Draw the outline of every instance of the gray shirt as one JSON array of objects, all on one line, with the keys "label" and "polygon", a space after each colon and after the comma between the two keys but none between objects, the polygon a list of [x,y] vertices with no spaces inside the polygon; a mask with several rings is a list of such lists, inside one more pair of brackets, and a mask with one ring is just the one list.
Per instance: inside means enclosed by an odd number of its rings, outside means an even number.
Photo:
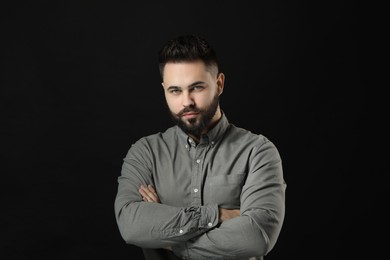
[{"label": "gray shirt", "polygon": [[[164,132],[144,137],[133,144],[124,159],[121,174],[118,179],[118,191],[115,201],[115,213],[120,232],[125,242],[144,248],[162,248],[171,247],[175,255],[183,259],[246,259],[253,257],[260,259],[272,249],[276,242],[283,224],[285,209],[285,185],[280,156],[274,144],[265,137],[235,126],[229,123],[224,113],[217,125],[202,137],[198,145],[177,126],[171,127]],[[153,184],[162,203],[144,202],[138,191],[139,186]],[[240,216],[220,223],[218,207],[230,209],[240,209]]]}]

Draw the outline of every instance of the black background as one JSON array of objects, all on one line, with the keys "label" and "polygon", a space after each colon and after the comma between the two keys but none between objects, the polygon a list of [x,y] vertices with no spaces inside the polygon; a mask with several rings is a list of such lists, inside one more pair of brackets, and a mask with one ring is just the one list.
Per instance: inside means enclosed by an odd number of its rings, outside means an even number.
[{"label": "black background", "polygon": [[377,207],[372,202],[382,195],[383,190],[370,188],[365,174],[372,168],[365,163],[366,97],[359,64],[363,25],[359,21],[359,7],[353,2],[279,1],[216,1],[147,1],[136,3],[132,1],[35,1],[28,3],[18,2],[1,9],[1,141],[1,204],[0,259],[143,259],[139,248],[124,243],[116,226],[113,206],[122,160],[131,144],[143,136],[163,130],[172,125],[167,113],[157,67],[157,51],[169,39],[181,33],[196,33],[207,38],[217,51],[226,80],[221,105],[230,122],[266,136],[276,144],[283,159],[287,190],[285,222],[278,242],[266,259],[353,259],[374,259],[378,248],[377,237],[368,234],[379,229],[381,218],[372,216]]}]

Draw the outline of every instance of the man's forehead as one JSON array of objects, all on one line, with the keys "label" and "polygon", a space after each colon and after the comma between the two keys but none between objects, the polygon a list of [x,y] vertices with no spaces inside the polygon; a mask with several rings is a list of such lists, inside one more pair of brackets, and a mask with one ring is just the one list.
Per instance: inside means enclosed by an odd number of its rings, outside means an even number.
[{"label": "man's forehead", "polygon": [[206,66],[203,61],[199,60],[195,60],[197,61],[191,61],[173,62],[169,62],[165,64],[164,71],[169,70],[178,70],[183,69],[181,70],[188,69],[193,69],[202,70],[206,71]]},{"label": "man's forehead", "polygon": [[210,73],[202,63],[170,63],[168,64],[167,64],[164,70],[163,78],[164,82],[167,81],[187,81],[206,80],[210,75]]}]

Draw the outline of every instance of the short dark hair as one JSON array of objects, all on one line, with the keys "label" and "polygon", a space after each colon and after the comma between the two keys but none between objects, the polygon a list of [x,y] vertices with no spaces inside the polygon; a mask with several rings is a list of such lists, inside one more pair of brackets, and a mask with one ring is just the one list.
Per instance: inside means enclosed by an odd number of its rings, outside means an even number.
[{"label": "short dark hair", "polygon": [[205,39],[199,36],[193,35],[181,35],[168,41],[160,50],[158,54],[159,70],[162,78],[164,69],[166,63],[171,62],[175,63],[180,62],[188,62],[200,60],[205,63],[206,67],[215,66],[217,74],[218,74],[219,69],[217,57],[215,51]]}]

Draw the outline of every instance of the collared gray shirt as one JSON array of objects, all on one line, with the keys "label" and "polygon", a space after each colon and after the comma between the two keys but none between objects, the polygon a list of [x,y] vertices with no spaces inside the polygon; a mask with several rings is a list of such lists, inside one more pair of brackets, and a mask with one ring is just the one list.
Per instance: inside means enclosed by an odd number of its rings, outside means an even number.
[{"label": "collared gray shirt", "polygon": [[[115,213],[120,233],[126,242],[140,247],[153,249],[170,247],[175,255],[183,259],[248,259],[255,256],[259,260],[272,249],[276,242],[283,224],[285,209],[285,193],[286,185],[283,178],[282,164],[278,150],[272,142],[262,135],[256,134],[231,124],[223,114],[217,125],[201,138],[198,145],[176,125],[163,132],[144,137],[133,144],[124,159],[121,174],[118,178],[118,191],[115,201]],[[144,202],[138,191],[139,186],[151,184],[156,188],[161,203]],[[229,209],[240,209],[240,216],[220,223],[218,207]]]}]

